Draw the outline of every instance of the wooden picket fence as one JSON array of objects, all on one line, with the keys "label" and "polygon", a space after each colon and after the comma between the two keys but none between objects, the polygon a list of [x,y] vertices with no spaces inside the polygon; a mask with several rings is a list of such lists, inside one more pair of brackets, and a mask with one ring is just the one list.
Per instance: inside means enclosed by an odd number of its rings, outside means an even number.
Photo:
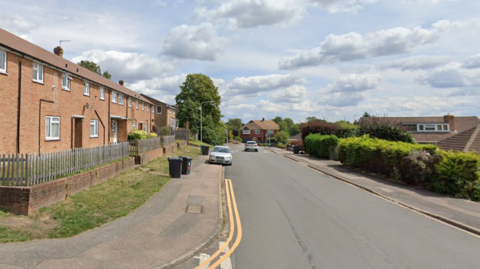
[{"label": "wooden picket fence", "polygon": [[127,142],[91,148],[81,148],[64,151],[45,153],[19,154],[0,154],[0,185],[7,186],[30,186],[54,180],[58,178],[72,174],[82,170],[87,170],[129,156],[129,146]]}]

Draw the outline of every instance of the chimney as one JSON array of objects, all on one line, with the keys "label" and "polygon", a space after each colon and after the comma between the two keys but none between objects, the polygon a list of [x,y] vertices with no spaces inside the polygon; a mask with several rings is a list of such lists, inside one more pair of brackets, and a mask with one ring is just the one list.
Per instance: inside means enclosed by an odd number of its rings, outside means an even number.
[{"label": "chimney", "polygon": [[64,50],[59,46],[58,46],[56,47],[55,47],[53,51],[54,51],[54,54],[63,58],[63,54]]},{"label": "chimney", "polygon": [[455,120],[453,115],[448,114],[444,116],[444,123],[449,123],[450,127],[450,132],[455,132],[456,130]]},{"label": "chimney", "polygon": [[262,121],[262,122],[266,120],[265,119],[263,116]]},{"label": "chimney", "polygon": [[124,86],[124,81],[123,80],[119,80],[119,84],[122,86]]}]

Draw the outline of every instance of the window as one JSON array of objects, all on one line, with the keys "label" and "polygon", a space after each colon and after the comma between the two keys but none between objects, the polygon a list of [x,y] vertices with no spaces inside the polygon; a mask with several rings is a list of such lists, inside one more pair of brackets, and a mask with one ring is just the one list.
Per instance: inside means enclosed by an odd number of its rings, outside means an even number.
[{"label": "window", "polygon": [[124,98],[123,97],[125,96],[121,93],[119,93],[118,96],[119,100],[119,104],[122,105],[124,105]]},{"label": "window", "polygon": [[48,116],[46,118],[46,126],[45,139],[48,140],[59,140],[60,138],[60,117],[56,117]]},{"label": "window", "polygon": [[139,109],[139,102],[140,101],[136,100],[136,109]]},{"label": "window", "polygon": [[90,137],[98,137],[98,120],[91,120],[90,123]]},{"label": "window", "polygon": [[131,107],[132,107],[132,98],[129,97],[128,100],[128,106]]},{"label": "window", "polygon": [[449,132],[449,124],[418,124],[417,127],[417,131],[420,132]]},{"label": "window", "polygon": [[154,111],[154,106],[152,104],[151,108],[151,112],[153,115]]},{"label": "window", "polygon": [[84,82],[84,95],[88,96],[90,95],[90,91],[89,82]]},{"label": "window", "polygon": [[248,129],[243,129],[242,132],[242,134],[250,134],[250,130]]},{"label": "window", "polygon": [[274,130],[267,130],[268,135],[269,134],[273,134],[274,132]]},{"label": "window", "polygon": [[112,103],[117,103],[117,92],[113,91],[112,92]]},{"label": "window", "polygon": [[100,87],[100,98],[101,100],[105,100],[105,91],[103,87]]},{"label": "window", "polygon": [[136,129],[136,123],[133,123],[132,125],[132,129]]},{"label": "window", "polygon": [[144,131],[147,133],[148,133],[148,125],[149,124],[145,123]]},{"label": "window", "polygon": [[255,130],[255,134],[260,134],[260,130]]},{"label": "window", "polygon": [[158,105],[157,107],[156,105],[156,113],[158,114],[162,114],[162,106]]},{"label": "window", "polygon": [[145,110],[145,104],[146,103],[142,102],[142,110]]},{"label": "window", "polygon": [[7,56],[6,52],[2,51],[0,51],[0,72],[2,73],[6,73],[7,65],[7,61],[6,63],[7,57]]},{"label": "window", "polygon": [[35,63],[33,63],[33,81],[41,83],[43,83],[43,66],[39,64]]},{"label": "window", "polygon": [[65,73],[62,76],[62,89],[65,90],[70,91],[70,87],[71,85],[70,81],[71,79],[69,75]]}]

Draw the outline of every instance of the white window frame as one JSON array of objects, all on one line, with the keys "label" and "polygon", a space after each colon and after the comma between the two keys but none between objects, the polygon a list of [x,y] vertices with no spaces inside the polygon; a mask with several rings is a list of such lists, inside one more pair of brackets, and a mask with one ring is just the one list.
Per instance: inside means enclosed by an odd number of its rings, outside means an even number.
[{"label": "white window frame", "polygon": [[142,111],[146,110],[145,109],[145,104],[146,103],[142,102]]},{"label": "white window frame", "polygon": [[[93,138],[99,137],[98,132],[98,120],[90,120],[90,137]],[[93,131],[93,135],[92,132],[92,124],[94,128]]]},{"label": "white window frame", "polygon": [[132,107],[132,99],[130,96],[128,99],[128,106],[131,107]]},{"label": "white window frame", "polygon": [[[157,105],[156,108],[156,114],[162,114],[162,106],[161,105]],[[158,110],[160,107],[160,112],[158,112]]]},{"label": "white window frame", "polygon": [[136,108],[138,111],[139,107],[139,101],[137,98],[136,103]]},{"label": "white window frame", "polygon": [[249,129],[242,129],[242,134],[247,135],[251,134],[251,130]]},{"label": "white window frame", "polygon": [[71,78],[67,73],[63,73],[62,76],[62,89],[67,91],[71,91]]},{"label": "white window frame", "polygon": [[118,95],[118,100],[120,105],[124,105],[124,94],[120,93]]},{"label": "white window frame", "polygon": [[144,130],[147,134],[148,132],[148,123],[145,123],[144,126]]},{"label": "white window frame", "polygon": [[260,134],[260,130],[256,129],[255,131],[255,135],[256,133],[257,135]]},{"label": "white window frame", "polygon": [[269,129],[268,131],[267,129],[267,134],[273,134],[274,132],[274,130]]},{"label": "white window frame", "polygon": [[[45,127],[45,140],[49,141],[54,140],[60,140],[61,133],[60,117],[56,116],[46,116]],[[58,123],[58,137],[52,136],[52,127],[55,123],[56,126]]]},{"label": "white window frame", "polygon": [[424,124],[417,124],[417,132],[450,132],[449,124],[447,123],[428,123]]},{"label": "white window frame", "polygon": [[135,121],[132,125],[132,129],[136,129],[136,124]]},{"label": "white window frame", "polygon": [[7,53],[5,51],[1,50],[0,49],[0,54],[3,54],[4,55],[4,59],[3,63],[0,63],[1,64],[3,64],[3,69],[0,65],[0,73],[8,74],[7,73]]},{"label": "white window frame", "polygon": [[[44,70],[43,65],[39,64],[40,63],[33,62],[33,66],[32,68],[33,72],[32,73],[33,81],[35,82],[42,83],[43,85],[44,79]],[[37,75],[35,78],[35,71]]]},{"label": "white window frame", "polygon": [[116,91],[112,91],[112,103],[117,103],[118,101],[117,102],[118,95]]},{"label": "white window frame", "polygon": [[84,93],[82,93],[86,96],[90,96],[90,85],[88,81],[84,81]]},{"label": "white window frame", "polygon": [[105,100],[105,91],[104,87],[100,87],[100,100]]}]

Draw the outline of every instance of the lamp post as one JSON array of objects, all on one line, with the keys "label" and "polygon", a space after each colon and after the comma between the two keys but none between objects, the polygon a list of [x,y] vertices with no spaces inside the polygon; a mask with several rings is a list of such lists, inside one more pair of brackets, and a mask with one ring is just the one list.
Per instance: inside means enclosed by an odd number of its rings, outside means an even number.
[{"label": "lamp post", "polygon": [[205,103],[212,103],[215,101],[204,101],[206,102],[201,102],[200,109],[199,107],[200,113],[200,137],[201,141],[200,148],[203,155],[202,142],[203,144],[202,133],[202,105]]}]

